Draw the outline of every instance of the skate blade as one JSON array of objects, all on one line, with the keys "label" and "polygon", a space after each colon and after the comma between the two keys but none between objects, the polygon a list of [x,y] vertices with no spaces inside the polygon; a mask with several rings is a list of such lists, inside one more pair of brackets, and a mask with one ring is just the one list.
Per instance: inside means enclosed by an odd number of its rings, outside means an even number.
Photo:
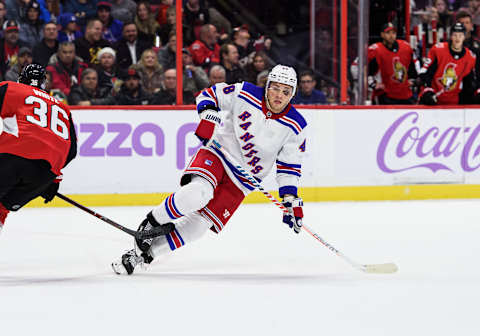
[{"label": "skate blade", "polygon": [[111,265],[112,268],[115,273],[119,275],[127,275],[128,273],[121,261],[119,262],[112,262]]}]

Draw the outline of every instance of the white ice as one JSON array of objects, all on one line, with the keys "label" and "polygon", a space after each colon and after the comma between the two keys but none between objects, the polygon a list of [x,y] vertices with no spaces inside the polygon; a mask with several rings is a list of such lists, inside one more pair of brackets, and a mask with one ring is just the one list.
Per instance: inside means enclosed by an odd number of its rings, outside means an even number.
[{"label": "white ice", "polygon": [[[478,335],[480,328],[478,306],[480,302],[480,200],[459,200],[453,201],[309,203],[305,207],[305,222],[325,240],[359,263],[396,262],[400,272],[390,275],[369,275],[357,271],[319,243],[306,232],[296,235],[281,224],[279,211],[271,204],[243,204],[220,235],[209,233],[202,239],[158,261],[147,270],[128,277],[112,274],[110,263],[133,245],[129,236],[77,208],[24,209],[10,215],[0,238],[0,335],[7,335],[281,335],[409,335]],[[134,229],[151,207],[107,207],[94,210]]]}]

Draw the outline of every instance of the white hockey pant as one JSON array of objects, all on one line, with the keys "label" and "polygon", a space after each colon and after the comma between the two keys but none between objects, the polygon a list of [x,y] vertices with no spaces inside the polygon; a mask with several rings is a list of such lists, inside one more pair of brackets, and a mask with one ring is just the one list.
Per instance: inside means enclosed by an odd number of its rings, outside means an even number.
[{"label": "white hockey pant", "polygon": [[201,209],[206,206],[213,197],[214,193],[214,188],[207,180],[199,176],[193,175],[191,181],[187,184],[183,186],[176,192],[167,197],[158,207],[154,208],[152,212],[155,219],[162,224],[170,222],[180,217]]},{"label": "white hockey pant", "polygon": [[206,219],[197,212],[194,212],[184,216],[175,222],[175,231],[165,236],[161,236],[154,239],[148,253],[154,258],[167,253],[173,251],[186,244],[197,240],[207,232],[212,225],[212,223]]}]

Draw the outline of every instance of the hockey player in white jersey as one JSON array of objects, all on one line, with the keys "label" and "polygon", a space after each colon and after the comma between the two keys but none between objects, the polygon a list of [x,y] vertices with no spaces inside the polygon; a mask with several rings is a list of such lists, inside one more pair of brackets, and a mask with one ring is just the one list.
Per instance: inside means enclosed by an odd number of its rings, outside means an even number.
[{"label": "hockey player in white jersey", "polygon": [[263,179],[272,169],[276,168],[276,178],[283,203],[290,213],[282,218],[296,233],[300,233],[303,203],[297,192],[298,181],[301,175],[301,158],[305,149],[305,132],[306,122],[302,115],[289,103],[295,94],[297,83],[297,75],[293,68],[278,64],[269,72],[266,88],[261,88],[247,82],[232,84],[220,83],[204,90],[196,99],[200,122],[195,133],[204,144],[195,155],[184,172],[180,182],[181,187],[166,198],[164,202],[147,214],[138,230],[146,230],[172,222],[176,228],[166,235],[143,241],[135,240],[135,248],[124,254],[120,260],[112,263],[113,270],[119,274],[132,274],[137,265],[151,263],[156,257],[173,251],[199,238],[210,229],[219,234],[247,194],[255,189],[211,141],[215,139],[227,153],[259,180]]}]

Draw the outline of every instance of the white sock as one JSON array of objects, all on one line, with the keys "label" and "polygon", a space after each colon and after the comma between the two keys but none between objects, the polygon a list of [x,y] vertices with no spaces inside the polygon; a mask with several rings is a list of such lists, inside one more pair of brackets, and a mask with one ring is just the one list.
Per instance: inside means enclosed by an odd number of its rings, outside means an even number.
[{"label": "white sock", "polygon": [[206,206],[211,199],[213,198],[214,190],[213,186],[205,179],[199,176],[193,176],[191,182],[183,186],[176,192],[170,195],[158,206],[152,211],[154,217],[158,222],[162,224],[170,222],[176,219],[198,210]]},{"label": "white sock", "polygon": [[212,226],[211,222],[207,220],[197,212],[193,212],[181,218],[175,222],[175,230],[166,236],[161,236],[153,240],[149,253],[154,258],[174,250],[186,244],[197,240]]}]

